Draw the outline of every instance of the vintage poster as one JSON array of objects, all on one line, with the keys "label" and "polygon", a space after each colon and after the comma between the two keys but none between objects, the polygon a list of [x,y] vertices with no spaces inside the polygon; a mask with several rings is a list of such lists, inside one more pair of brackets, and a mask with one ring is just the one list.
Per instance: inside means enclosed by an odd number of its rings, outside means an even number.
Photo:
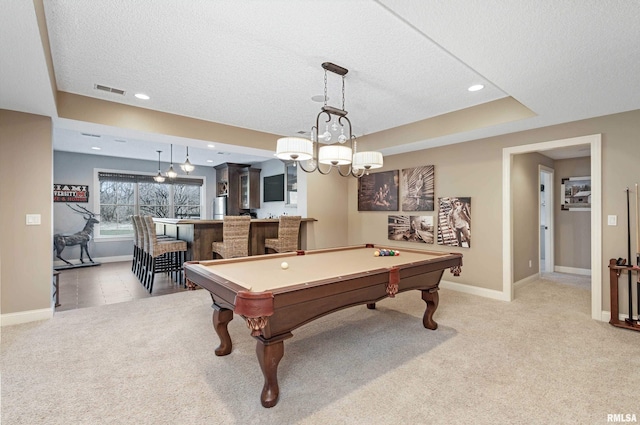
[{"label": "vintage poster", "polygon": [[89,185],[65,184],[53,184],[53,198],[54,202],[63,202],[86,203],[88,202],[89,194]]}]

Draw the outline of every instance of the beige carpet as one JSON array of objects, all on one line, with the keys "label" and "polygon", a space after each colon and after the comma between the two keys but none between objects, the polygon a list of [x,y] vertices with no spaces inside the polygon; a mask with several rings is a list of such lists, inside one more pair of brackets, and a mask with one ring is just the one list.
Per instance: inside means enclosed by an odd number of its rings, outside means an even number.
[{"label": "beige carpet", "polygon": [[517,291],[517,301],[506,303],[441,289],[441,303],[435,317],[441,326],[436,332],[422,329],[423,303],[418,292],[405,293],[379,303],[376,311],[357,306],[328,316],[294,331],[294,337],[285,342],[285,354],[279,368],[280,402],[272,409],[261,408],[259,398],[263,380],[255,355],[255,342],[238,316],[228,325],[235,345],[231,355],[217,358],[212,352],[219,342],[211,326],[210,297],[203,290],[58,313],[52,320],[2,328],[2,424],[431,424],[607,424],[607,414],[635,414],[640,421],[640,334],[589,319],[590,294],[578,276],[558,283],[552,274]]}]

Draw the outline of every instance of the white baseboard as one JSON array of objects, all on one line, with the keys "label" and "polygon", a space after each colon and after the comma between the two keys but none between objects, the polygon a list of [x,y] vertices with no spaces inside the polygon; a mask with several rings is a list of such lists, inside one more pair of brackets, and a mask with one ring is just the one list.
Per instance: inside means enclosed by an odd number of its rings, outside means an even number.
[{"label": "white baseboard", "polygon": [[[94,258],[94,262],[105,263],[119,262],[128,261],[132,261],[133,257],[132,255],[125,255],[121,256],[105,257]],[[62,266],[66,264],[63,261],[57,260],[52,264],[55,266]],[[74,262],[79,262],[79,259],[69,259],[69,261]]]},{"label": "white baseboard", "polygon": [[539,273],[535,273],[535,274],[529,276],[525,278],[513,283],[513,286],[514,290],[517,289],[521,288],[536,281],[540,279],[540,275]]},{"label": "white baseboard", "polygon": [[[601,314],[601,320],[604,322],[609,322],[611,318],[611,312],[609,311],[602,311]],[[623,313],[619,313],[618,321],[622,321],[626,320],[629,316],[628,315]],[[635,316],[634,319],[639,320],[640,320],[640,316]]]},{"label": "white baseboard", "polygon": [[591,269],[586,269],[558,266],[557,265],[553,268],[555,272],[564,273],[574,274],[587,276],[591,276]]},{"label": "white baseboard", "polygon": [[502,291],[491,290],[489,289],[471,286],[458,283],[441,280],[440,287],[445,289],[449,289],[460,292],[503,301],[510,301]]},{"label": "white baseboard", "polygon": [[0,315],[0,325],[1,327],[14,325],[31,322],[42,320],[48,320],[53,317],[54,309],[52,308],[43,309],[35,310],[4,314]]}]

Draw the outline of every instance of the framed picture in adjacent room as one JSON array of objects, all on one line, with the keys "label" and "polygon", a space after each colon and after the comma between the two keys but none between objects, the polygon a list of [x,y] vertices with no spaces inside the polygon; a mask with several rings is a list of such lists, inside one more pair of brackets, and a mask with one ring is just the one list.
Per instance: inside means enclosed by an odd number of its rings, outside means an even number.
[{"label": "framed picture in adjacent room", "polygon": [[434,165],[430,165],[412,168],[403,169],[401,175],[401,202],[403,211],[434,211],[434,206],[435,202],[434,197]]},{"label": "framed picture in adjacent room", "polygon": [[566,211],[591,211],[591,179],[590,175],[585,177],[575,177],[563,178],[560,191],[561,195],[561,210]]},{"label": "framed picture in adjacent room", "polygon": [[394,170],[385,172],[371,173],[358,179],[358,211],[398,211],[399,181],[399,170]]}]

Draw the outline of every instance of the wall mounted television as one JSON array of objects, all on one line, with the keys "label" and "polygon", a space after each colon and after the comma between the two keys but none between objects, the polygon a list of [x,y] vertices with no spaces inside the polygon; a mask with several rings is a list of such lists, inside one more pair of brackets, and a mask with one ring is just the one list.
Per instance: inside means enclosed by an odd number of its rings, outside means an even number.
[{"label": "wall mounted television", "polygon": [[263,177],[263,202],[283,201],[285,200],[284,193],[284,174],[278,174],[280,175],[269,176]]}]

